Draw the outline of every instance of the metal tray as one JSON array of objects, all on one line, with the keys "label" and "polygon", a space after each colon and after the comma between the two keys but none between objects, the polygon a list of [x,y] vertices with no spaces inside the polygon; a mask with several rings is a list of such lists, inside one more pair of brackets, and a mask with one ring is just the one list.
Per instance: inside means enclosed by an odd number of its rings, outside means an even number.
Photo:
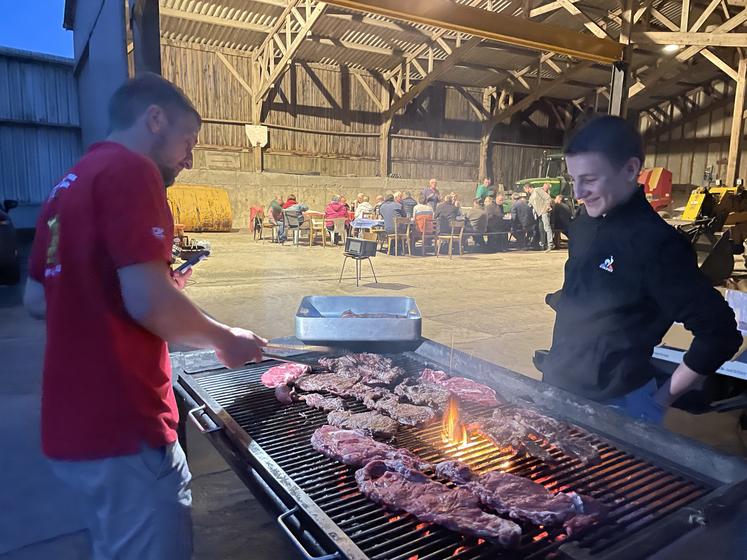
[{"label": "metal tray", "polygon": [[[347,346],[407,343],[421,343],[421,316],[414,299],[409,297],[327,296],[306,296],[302,300],[295,317],[296,337],[307,344]],[[388,313],[402,316],[402,318],[341,318],[342,313],[348,310],[358,313]]]}]

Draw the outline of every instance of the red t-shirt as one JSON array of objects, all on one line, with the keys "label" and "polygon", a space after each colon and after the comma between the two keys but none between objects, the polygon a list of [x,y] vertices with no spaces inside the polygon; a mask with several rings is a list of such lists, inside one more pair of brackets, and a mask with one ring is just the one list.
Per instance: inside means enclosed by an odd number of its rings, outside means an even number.
[{"label": "red t-shirt", "polygon": [[66,460],[85,460],[136,453],[143,443],[155,447],[175,441],[178,416],[171,381],[171,372],[167,344],[132,320],[125,310],[116,270],[130,265],[162,260],[165,268],[171,260],[173,223],[161,174],[151,160],[114,142],[95,143],[52,191],[40,214],[30,261],[30,277],[43,284],[46,297],[47,338],[42,389],[42,449],[48,457]]}]

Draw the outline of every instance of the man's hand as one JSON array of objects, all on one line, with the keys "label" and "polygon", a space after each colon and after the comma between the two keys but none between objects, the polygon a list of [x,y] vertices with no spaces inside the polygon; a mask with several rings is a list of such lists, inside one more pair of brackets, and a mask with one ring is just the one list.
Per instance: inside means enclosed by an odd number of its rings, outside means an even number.
[{"label": "man's hand", "polygon": [[673,373],[670,379],[658,390],[654,396],[654,401],[664,408],[669,407],[680,396],[691,388],[695,384],[703,380],[705,376],[699,374],[690,368],[683,362],[677,368]]},{"label": "man's hand", "polygon": [[240,367],[248,362],[261,362],[263,358],[262,352],[262,348],[266,346],[269,341],[248,330],[234,327],[227,329],[226,335],[215,349],[217,358],[228,368]]},{"label": "man's hand", "polygon": [[193,268],[189,267],[185,272],[180,272],[176,269],[171,272],[171,275],[179,290],[183,290],[185,287],[187,282],[191,276],[193,272]]}]

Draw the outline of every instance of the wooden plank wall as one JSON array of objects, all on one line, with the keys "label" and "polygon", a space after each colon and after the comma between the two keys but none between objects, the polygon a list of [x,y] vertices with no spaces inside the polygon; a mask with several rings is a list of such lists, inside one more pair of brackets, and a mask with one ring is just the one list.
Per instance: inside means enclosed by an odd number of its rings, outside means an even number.
[{"label": "wooden plank wall", "polygon": [[[698,106],[705,107],[713,103],[714,109],[706,112],[695,119],[682,122],[670,131],[648,139],[646,143],[647,156],[646,167],[658,166],[665,167],[673,172],[673,184],[685,186],[701,186],[703,182],[703,172],[708,167],[713,166],[715,179],[725,179],[732,111],[731,103],[718,103],[704,91],[700,91],[692,97]],[[720,94],[733,98],[734,88],[732,84],[719,83],[714,86]],[[747,178],[747,142],[741,158],[739,177]],[[641,127],[644,134],[651,125],[650,119],[642,116]],[[681,116],[679,111],[676,107],[671,110],[674,118],[679,120]]]},{"label": "wooden plank wall", "polygon": [[[265,149],[264,164],[266,171],[334,176],[377,176],[379,168],[379,108],[352,73],[359,70],[299,62],[293,64],[270,94],[263,113],[263,123],[269,127],[269,146]],[[477,180],[480,122],[464,96],[453,88],[437,85],[430,88],[393,121],[391,142],[392,174],[404,178],[427,178],[434,176],[442,180]],[[251,121],[251,97],[221,61],[214,50],[200,46],[165,42],[162,46],[162,69],[164,76],[178,84],[191,98],[205,119],[200,138],[201,146],[212,150],[249,151],[249,145],[244,132],[244,124]],[[494,178],[506,185],[533,172],[545,145],[556,146],[561,143],[557,131],[514,124],[498,126],[495,138],[499,142],[491,146]],[[251,86],[251,71],[248,53],[220,50],[224,57]],[[373,92],[380,96],[382,85],[369,72],[359,72]],[[253,158],[241,157],[242,169],[252,172]],[[481,90],[468,89],[477,100],[482,98]]]}]

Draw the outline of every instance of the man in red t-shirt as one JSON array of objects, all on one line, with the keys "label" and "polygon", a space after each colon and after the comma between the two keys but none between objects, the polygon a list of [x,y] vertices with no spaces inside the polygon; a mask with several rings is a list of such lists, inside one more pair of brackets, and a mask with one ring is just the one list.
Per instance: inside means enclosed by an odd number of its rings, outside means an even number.
[{"label": "man in red t-shirt", "polygon": [[173,222],[165,192],[182,169],[191,167],[193,150],[201,124],[200,116],[183,92],[160,76],[149,74],[129,81],[116,91],[109,106],[112,133],[104,142],[95,144],[51,191],[37,225],[24,301],[32,315],[46,319],[47,334],[42,391],[42,448],[56,474],[78,492],[86,515],[96,559],[132,558],[179,559],[191,557],[190,474],[176,435],[178,416],[172,386],[167,341],[215,350],[219,359],[230,368],[261,359],[265,340],[249,331],[225,326],[206,316],[179,291],[188,276],[174,276],[170,268]]}]

